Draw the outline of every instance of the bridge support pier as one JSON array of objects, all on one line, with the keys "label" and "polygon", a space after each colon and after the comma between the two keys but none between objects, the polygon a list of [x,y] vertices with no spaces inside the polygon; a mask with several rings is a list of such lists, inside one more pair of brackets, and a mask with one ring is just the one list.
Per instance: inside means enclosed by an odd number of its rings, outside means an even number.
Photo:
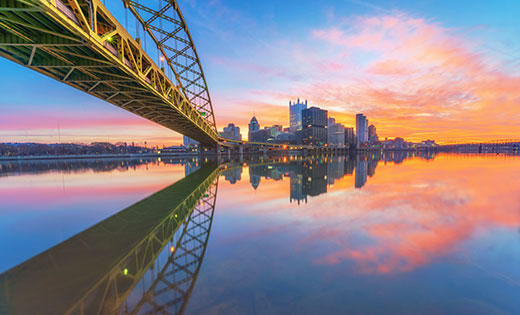
[{"label": "bridge support pier", "polygon": [[242,144],[240,145],[239,146],[239,156],[240,162],[243,162],[243,152],[244,148]]}]

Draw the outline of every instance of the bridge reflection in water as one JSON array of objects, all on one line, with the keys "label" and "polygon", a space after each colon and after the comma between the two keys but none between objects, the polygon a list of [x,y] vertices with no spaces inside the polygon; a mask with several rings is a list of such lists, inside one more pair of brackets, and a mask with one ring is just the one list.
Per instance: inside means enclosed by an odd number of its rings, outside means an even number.
[{"label": "bridge reflection in water", "polygon": [[216,164],[207,164],[181,180],[23,263],[0,275],[2,313],[17,314],[42,314],[149,313],[163,312],[182,313],[189,298],[203,259],[209,237],[217,193],[219,169]]}]

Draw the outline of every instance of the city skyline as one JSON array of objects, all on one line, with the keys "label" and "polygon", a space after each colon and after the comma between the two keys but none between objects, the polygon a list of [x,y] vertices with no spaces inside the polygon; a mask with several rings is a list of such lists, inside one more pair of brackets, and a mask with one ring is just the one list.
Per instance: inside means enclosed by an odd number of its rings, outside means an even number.
[{"label": "city skyline", "polygon": [[[217,122],[220,131],[229,121],[246,131],[252,112],[262,119],[262,125],[288,124],[289,114],[286,108],[287,101],[303,97],[309,100],[309,105],[328,109],[329,115],[347,126],[355,126],[354,115],[359,112],[366,114],[377,127],[380,137],[402,137],[410,141],[434,139],[441,143],[445,141],[511,138],[511,134],[520,134],[518,106],[520,102],[520,76],[518,22],[512,14],[520,9],[520,3],[513,1],[490,3],[463,1],[453,4],[443,0],[441,4],[418,3],[412,4],[387,3],[383,1],[347,1],[341,4],[331,1],[320,3],[303,3],[297,7],[294,2],[249,4],[232,1],[214,1],[203,8],[195,2],[180,2],[188,19],[196,22],[190,28],[197,43],[214,103]],[[182,143],[182,136],[111,105],[3,59],[0,66],[9,76],[1,77],[0,86],[2,115],[0,119],[1,142],[92,142],[99,141],[148,143],[152,145],[170,145]],[[124,21],[123,10],[113,9],[119,21]],[[30,94],[26,89],[31,81]],[[307,18],[316,13],[316,19]]]},{"label": "city skyline", "polygon": [[[369,120],[362,112],[355,115],[356,123],[355,127],[346,126],[339,122],[335,118],[328,115],[328,110],[315,106],[309,105],[307,100],[303,101],[298,98],[295,102],[289,101],[289,118],[288,127],[279,124],[262,126],[254,114],[248,124],[247,141],[253,142],[304,145],[309,145],[338,148],[368,148],[377,149],[381,148],[390,149],[394,148],[402,149],[415,145],[398,136],[388,137],[381,141],[377,133],[377,127],[373,124],[369,124]],[[238,126],[231,122],[218,133],[223,139],[239,141],[246,141],[243,137]],[[436,145],[435,140],[424,139],[419,142],[428,146]],[[187,142],[188,137],[184,137],[184,146]]]},{"label": "city skyline", "polygon": [[0,200],[0,252],[7,253],[0,262],[0,314],[138,313],[205,314],[380,314],[520,314],[520,205],[520,19],[520,0],[342,0],[302,1],[176,0],[11,0],[0,3]]}]

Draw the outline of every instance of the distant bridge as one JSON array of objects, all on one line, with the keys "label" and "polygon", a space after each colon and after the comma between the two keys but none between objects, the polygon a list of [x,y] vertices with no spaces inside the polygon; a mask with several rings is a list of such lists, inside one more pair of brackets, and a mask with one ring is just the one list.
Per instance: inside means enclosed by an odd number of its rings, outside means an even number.
[{"label": "distant bridge", "polygon": [[454,151],[462,153],[512,153],[517,154],[520,150],[520,139],[500,139],[496,140],[493,140],[478,142],[479,141],[467,142],[462,141],[456,142],[445,143],[440,146],[439,149],[445,151]]},{"label": "distant bridge", "polygon": [[443,146],[458,146],[477,145],[499,145],[516,144],[520,144],[520,139],[495,139],[497,140],[476,141],[450,141],[444,142],[440,145]]}]

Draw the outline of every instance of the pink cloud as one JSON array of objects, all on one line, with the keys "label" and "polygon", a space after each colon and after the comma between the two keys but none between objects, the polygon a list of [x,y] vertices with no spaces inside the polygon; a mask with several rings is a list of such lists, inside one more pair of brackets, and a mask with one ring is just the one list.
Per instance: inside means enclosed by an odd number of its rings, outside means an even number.
[{"label": "pink cloud", "polygon": [[[447,28],[434,21],[414,17],[398,12],[372,16],[350,17],[329,28],[312,30],[307,42],[284,40],[280,46],[269,48],[262,52],[262,59],[249,58],[240,62],[240,67],[255,72],[255,67],[250,64],[263,63],[256,73],[263,74],[273,73],[275,85],[258,80],[256,89],[243,89],[233,101],[226,103],[224,110],[241,107],[254,107],[248,103],[253,100],[276,106],[284,104],[294,96],[310,99],[311,104],[329,109],[330,114],[347,124],[352,124],[352,117],[358,112],[364,112],[377,126],[381,136],[403,136],[411,140],[430,138],[441,140],[488,138],[508,138],[512,134],[520,134],[520,125],[514,122],[520,121],[520,89],[520,78],[506,70],[506,66],[494,60],[487,54],[479,53],[479,43],[470,40],[474,27],[469,31]],[[227,119],[238,122],[245,126],[249,118],[230,113]],[[277,122],[287,124],[283,119]],[[271,67],[272,72],[265,71]]]}]

